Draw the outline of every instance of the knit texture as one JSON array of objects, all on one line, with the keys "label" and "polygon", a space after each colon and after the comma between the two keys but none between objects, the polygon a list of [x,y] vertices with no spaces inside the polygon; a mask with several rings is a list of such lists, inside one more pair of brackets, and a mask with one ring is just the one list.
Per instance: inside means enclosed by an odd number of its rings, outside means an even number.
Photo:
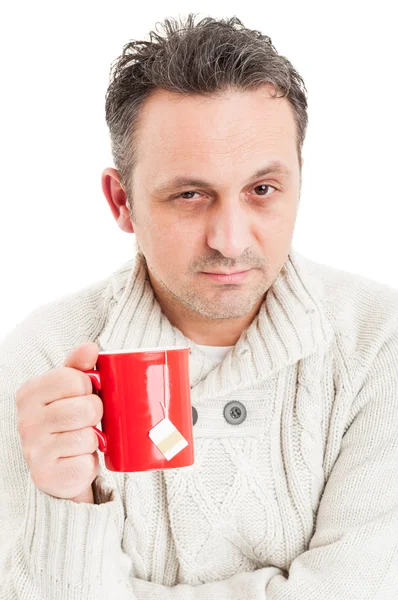
[{"label": "knit texture", "polygon": [[[0,345],[0,598],[6,600],[59,600],[130,599],[145,600],[394,600],[398,596],[398,291],[388,286],[308,259],[292,249],[255,319],[220,364],[167,320],[153,293],[143,258],[136,246],[135,255],[108,278],[42,306],[31,312]],[[62,365],[69,350],[87,341],[95,341],[103,350],[180,345],[190,346],[191,400],[199,415],[194,427],[195,465],[186,468],[138,473],[115,473],[107,470],[100,452],[100,473],[94,482],[96,505],[80,504],[51,497],[34,486],[21,451],[14,394],[25,380]],[[235,399],[245,404],[248,417],[239,425],[230,425],[223,416],[224,406]]]}]

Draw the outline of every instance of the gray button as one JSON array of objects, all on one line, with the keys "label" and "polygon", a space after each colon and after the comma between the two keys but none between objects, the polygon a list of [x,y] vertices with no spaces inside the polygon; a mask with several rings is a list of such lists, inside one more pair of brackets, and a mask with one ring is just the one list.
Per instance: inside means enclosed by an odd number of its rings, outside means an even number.
[{"label": "gray button", "polygon": [[227,404],[224,409],[224,416],[227,422],[233,425],[237,425],[242,423],[246,419],[247,411],[244,405],[238,401],[232,401]]},{"label": "gray button", "polygon": [[192,417],[193,425],[195,425],[197,421],[198,417],[198,413],[195,407],[192,406]]}]

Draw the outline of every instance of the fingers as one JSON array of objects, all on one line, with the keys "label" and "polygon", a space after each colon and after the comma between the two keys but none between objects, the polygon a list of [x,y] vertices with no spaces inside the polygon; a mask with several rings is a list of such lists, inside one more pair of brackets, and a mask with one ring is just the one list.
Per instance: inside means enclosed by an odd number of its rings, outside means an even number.
[{"label": "fingers", "polygon": [[77,430],[52,434],[52,446],[51,451],[53,454],[54,458],[65,458],[87,454],[93,454],[98,448],[98,438],[93,428],[91,427],[87,427]]},{"label": "fingers", "polygon": [[57,498],[72,498],[88,488],[98,473],[99,467],[99,461],[97,451],[92,454],[87,454],[54,460],[39,461],[31,472],[33,481],[36,486],[43,491]]},{"label": "fingers", "polygon": [[66,357],[63,366],[81,370],[86,370],[93,369],[96,363],[98,356],[99,349],[98,345],[92,342],[87,342],[71,350]]},{"label": "fingers", "polygon": [[[43,429],[50,433],[58,433],[82,428],[97,425],[103,417],[103,404],[100,398],[96,394],[91,394],[81,397],[77,397],[54,401],[54,402],[48,405],[43,413],[44,417],[43,422]],[[62,405],[58,404],[62,402]]]},{"label": "fingers", "polygon": [[81,371],[91,369],[95,366],[98,355],[98,345],[89,342],[74,349],[67,355],[64,366],[53,369],[39,376],[29,379],[17,391],[16,398],[18,431],[20,436],[23,454],[31,472],[33,481],[38,488],[54,497],[63,498],[87,498],[86,491],[92,497],[91,483],[97,475],[99,464],[97,452],[98,446],[98,439],[93,427],[99,423],[103,416],[103,406],[101,398],[94,393],[90,377]]},{"label": "fingers", "polygon": [[92,393],[92,384],[89,377],[82,372],[74,369],[64,367],[60,367],[47,372],[39,376],[31,378],[22,385],[17,392],[16,399],[18,410],[22,412],[26,407],[26,403],[30,406],[44,406],[56,400],[78,396],[84,396]]},{"label": "fingers", "polygon": [[25,457],[29,465],[47,465],[52,464],[60,458],[67,458],[81,455],[92,454],[98,450],[98,439],[93,427],[86,427],[82,429],[60,433],[52,434],[42,439],[40,443],[28,444],[24,445],[24,451]]},{"label": "fingers", "polygon": [[63,399],[54,401],[49,404],[40,411],[35,410],[34,406],[25,410],[22,416],[18,416],[18,430],[22,440],[25,443],[29,443],[29,438],[37,438],[40,436],[74,430],[96,425],[101,421],[103,414],[103,404],[100,398],[94,394]]}]

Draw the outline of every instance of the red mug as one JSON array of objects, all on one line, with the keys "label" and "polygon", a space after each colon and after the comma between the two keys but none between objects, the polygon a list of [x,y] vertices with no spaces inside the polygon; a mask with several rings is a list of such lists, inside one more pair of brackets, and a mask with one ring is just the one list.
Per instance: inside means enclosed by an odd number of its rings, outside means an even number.
[{"label": "red mug", "polygon": [[189,347],[171,347],[128,350],[99,351],[95,369],[83,371],[90,377],[94,388],[103,402],[103,416],[101,422],[102,431],[94,427],[99,443],[99,450],[104,452],[106,468],[112,471],[125,472],[147,471],[179,468],[192,465],[194,461],[193,431],[189,373]]}]

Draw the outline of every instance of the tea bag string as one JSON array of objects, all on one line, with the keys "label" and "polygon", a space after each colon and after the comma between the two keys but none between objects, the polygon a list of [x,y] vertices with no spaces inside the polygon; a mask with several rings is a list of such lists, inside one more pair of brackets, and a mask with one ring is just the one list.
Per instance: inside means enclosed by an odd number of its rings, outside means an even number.
[{"label": "tea bag string", "polygon": [[169,374],[167,358],[167,351],[165,351],[165,364],[163,365],[164,381],[164,403],[160,402],[162,406],[164,414],[164,418],[167,419],[169,418],[169,403],[170,399],[169,380]]}]

